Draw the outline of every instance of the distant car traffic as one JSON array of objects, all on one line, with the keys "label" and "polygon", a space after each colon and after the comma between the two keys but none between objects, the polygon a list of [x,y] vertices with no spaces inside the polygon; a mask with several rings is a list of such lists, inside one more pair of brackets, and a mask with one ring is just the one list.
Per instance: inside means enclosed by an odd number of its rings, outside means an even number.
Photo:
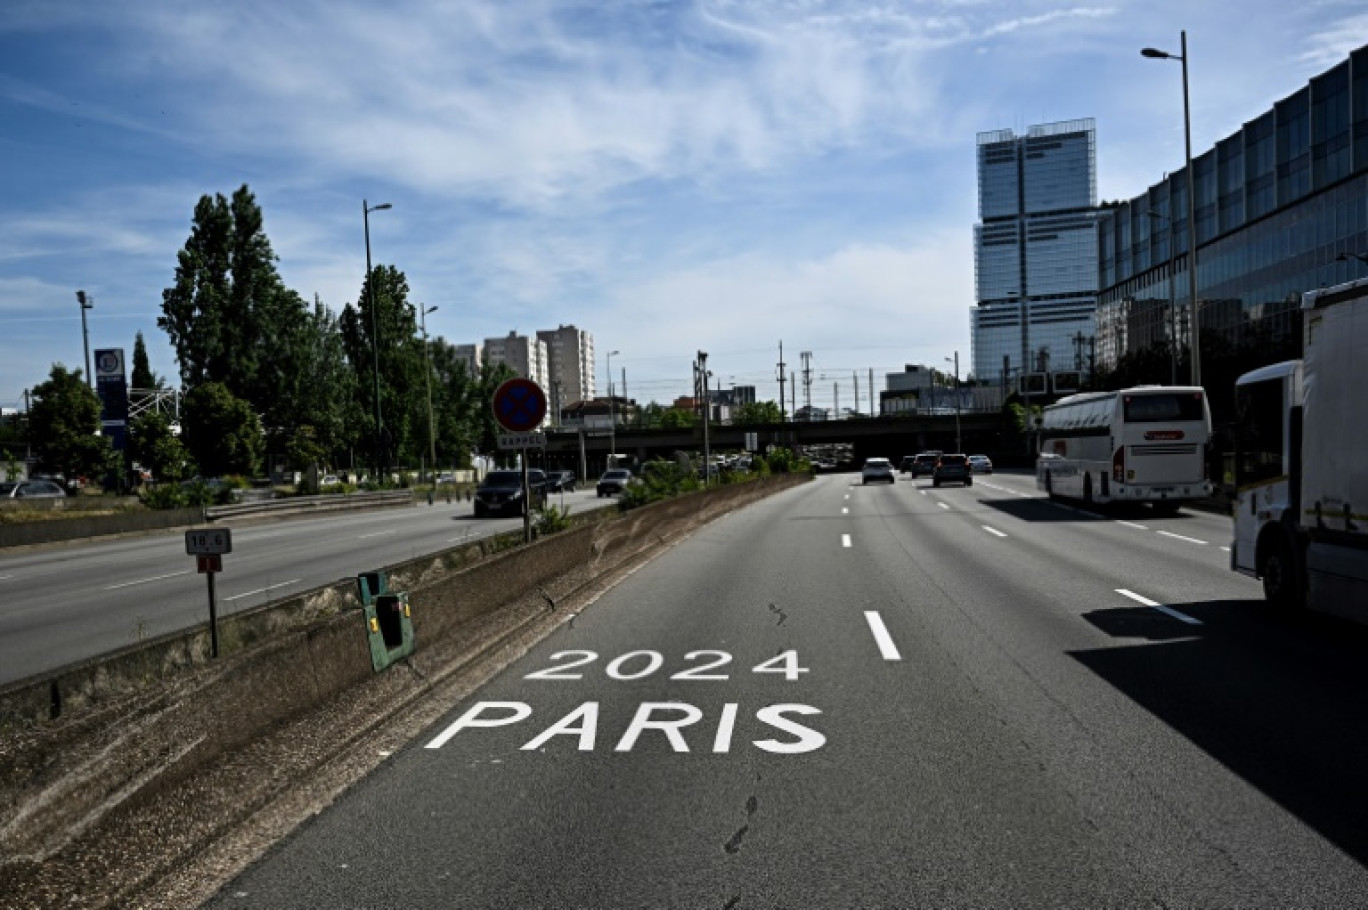
[{"label": "distant car traffic", "polygon": [[547,473],[547,492],[574,492],[577,480],[575,473],[569,470],[552,470]]},{"label": "distant car traffic", "polygon": [[971,473],[982,474],[993,474],[993,465],[990,459],[985,455],[978,455],[968,455],[967,459],[970,467]]},{"label": "distant car traffic", "polygon": [[933,470],[933,486],[938,487],[947,482],[959,482],[969,487],[973,481],[967,457],[961,454],[946,454],[939,457]]},{"label": "distant car traffic", "polygon": [[[502,514],[523,514],[524,503],[521,470],[496,470],[488,473],[477,488],[474,495],[474,515],[478,518]],[[528,469],[529,504],[531,509],[538,509],[545,503],[546,476],[540,469]]]},{"label": "distant car traffic", "polygon": [[26,480],[0,483],[0,499],[8,498],[15,499],[47,499],[66,498],[66,493],[58,483],[47,480]]},{"label": "distant car traffic", "polygon": [[908,473],[914,470],[916,459],[916,455],[908,455],[901,458],[898,469],[899,473]]},{"label": "distant car traffic", "polygon": [[891,463],[887,458],[879,457],[872,457],[865,460],[861,470],[862,484],[885,481],[893,484],[896,480]]},{"label": "distant car traffic", "polygon": [[609,497],[623,493],[628,485],[633,481],[633,476],[630,471],[619,469],[610,469],[601,476],[595,488],[598,498]]},{"label": "distant car traffic", "polygon": [[933,475],[936,463],[941,453],[937,451],[929,451],[917,454],[914,458],[911,470],[913,478],[924,475]]}]

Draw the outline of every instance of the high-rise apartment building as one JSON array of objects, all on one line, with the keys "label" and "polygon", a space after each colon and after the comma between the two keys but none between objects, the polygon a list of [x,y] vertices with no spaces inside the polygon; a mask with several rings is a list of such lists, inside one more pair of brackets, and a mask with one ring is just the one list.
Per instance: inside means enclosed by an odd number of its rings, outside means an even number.
[{"label": "high-rise apartment building", "polygon": [[1027,387],[1047,388],[1042,374],[1086,368],[1087,341],[1093,337],[1098,287],[1098,257],[1095,126],[1091,118],[1028,127],[1024,137],[1007,130],[979,133],[977,138],[979,207],[980,223],[975,226],[976,303],[972,317],[972,369],[978,381],[1015,388],[1023,375],[1031,377]]},{"label": "high-rise apartment building", "polygon": [[561,325],[558,329],[537,331],[537,338],[545,344],[548,356],[548,384],[546,391],[553,411],[577,402],[591,400],[596,396],[594,343],[591,335],[571,325]]},{"label": "high-rise apartment building", "polygon": [[478,377],[482,363],[482,347],[472,344],[459,344],[453,346],[454,355],[457,361],[464,365],[467,376],[473,379]]},{"label": "high-rise apartment building", "polygon": [[519,376],[534,381],[545,390],[548,386],[548,357],[546,344],[541,339],[518,335],[515,331],[503,338],[493,338],[484,340],[483,351],[484,362],[490,365],[506,364]]}]

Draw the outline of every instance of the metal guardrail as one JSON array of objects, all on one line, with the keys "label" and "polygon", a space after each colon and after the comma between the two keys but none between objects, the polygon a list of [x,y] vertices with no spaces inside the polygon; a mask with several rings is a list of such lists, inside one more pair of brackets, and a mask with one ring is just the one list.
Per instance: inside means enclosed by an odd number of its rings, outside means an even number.
[{"label": "metal guardrail", "polygon": [[298,496],[255,502],[247,502],[207,507],[204,511],[205,519],[209,521],[238,517],[277,513],[338,511],[378,506],[411,504],[414,500],[410,491],[400,490],[336,495]]}]

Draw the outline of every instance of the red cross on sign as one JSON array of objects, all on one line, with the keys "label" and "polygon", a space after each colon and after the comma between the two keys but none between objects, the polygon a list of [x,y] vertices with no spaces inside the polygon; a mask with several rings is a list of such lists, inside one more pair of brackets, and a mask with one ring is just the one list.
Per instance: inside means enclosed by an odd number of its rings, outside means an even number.
[{"label": "red cross on sign", "polygon": [[503,428],[511,433],[525,433],[539,428],[546,414],[547,404],[545,393],[537,383],[525,378],[515,378],[503,382],[495,391],[492,402],[495,419]]}]

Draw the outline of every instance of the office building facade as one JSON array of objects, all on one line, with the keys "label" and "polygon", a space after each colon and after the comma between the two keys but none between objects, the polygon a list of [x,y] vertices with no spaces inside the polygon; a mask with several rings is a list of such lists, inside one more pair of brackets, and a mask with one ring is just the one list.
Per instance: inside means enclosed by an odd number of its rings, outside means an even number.
[{"label": "office building facade", "polygon": [[1025,383],[1027,388],[1048,388],[1048,374],[1085,368],[1094,327],[1098,287],[1098,250],[1095,124],[1091,118],[1032,126],[1021,137],[1008,129],[982,133],[977,136],[979,219],[974,231],[976,305],[972,312],[972,370],[977,381],[1005,388]]},{"label": "office building facade", "polygon": [[[1231,378],[1207,368],[1241,351],[1244,364],[1299,356],[1301,293],[1368,275],[1368,49],[1366,45],[1207,150],[1194,154],[1196,283],[1204,385]],[[1178,351],[1184,367],[1175,370],[1179,383],[1188,381],[1187,353],[1191,344],[1189,275],[1193,232],[1188,217],[1186,168],[1182,168],[1136,197],[1106,210],[1099,222],[1100,285],[1097,339],[1097,367],[1110,369],[1153,346]]]}]

